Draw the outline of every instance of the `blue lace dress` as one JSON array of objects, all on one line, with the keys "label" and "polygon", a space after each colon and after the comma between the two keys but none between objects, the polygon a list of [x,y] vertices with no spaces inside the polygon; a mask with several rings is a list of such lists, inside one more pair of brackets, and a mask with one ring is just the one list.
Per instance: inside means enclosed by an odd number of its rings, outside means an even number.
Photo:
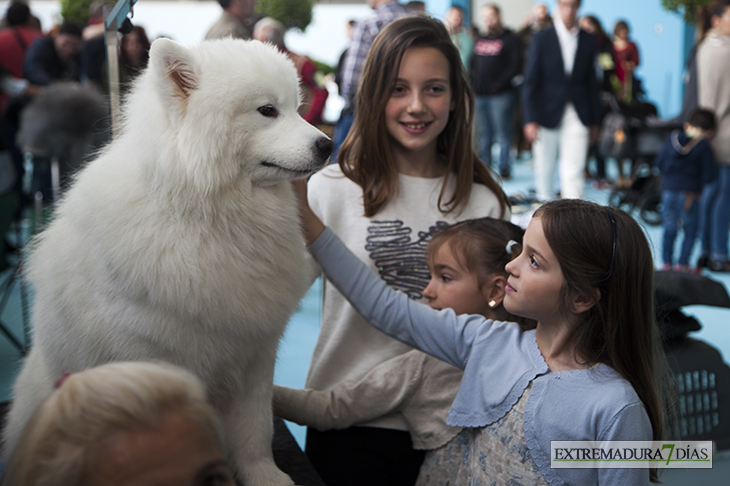
[{"label": "blue lace dress", "polygon": [[508,413],[490,426],[478,428],[466,428],[446,445],[427,454],[421,469],[416,486],[463,486],[520,485],[541,486],[549,484],[540,472],[527,447],[523,428],[525,406],[532,387],[532,382]]}]

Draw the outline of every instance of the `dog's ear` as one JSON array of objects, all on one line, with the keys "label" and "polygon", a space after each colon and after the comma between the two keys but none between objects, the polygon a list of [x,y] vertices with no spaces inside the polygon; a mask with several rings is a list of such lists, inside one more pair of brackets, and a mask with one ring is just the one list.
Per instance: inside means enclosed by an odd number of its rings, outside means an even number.
[{"label": "dog's ear", "polygon": [[150,51],[150,64],[157,74],[161,85],[165,93],[182,101],[186,102],[192,91],[198,88],[198,75],[197,62],[186,48],[179,44],[168,39],[161,38],[153,41]]}]

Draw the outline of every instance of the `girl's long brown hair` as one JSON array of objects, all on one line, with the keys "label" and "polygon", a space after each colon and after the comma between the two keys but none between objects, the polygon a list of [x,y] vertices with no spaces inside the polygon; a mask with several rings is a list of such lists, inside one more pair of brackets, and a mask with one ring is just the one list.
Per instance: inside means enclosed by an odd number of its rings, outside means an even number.
[{"label": "girl's long brown hair", "polygon": [[[499,198],[502,216],[510,202],[486,166],[475,153],[472,147],[472,129],[475,106],[474,97],[458,52],[442,22],[421,14],[413,14],[391,22],[376,37],[368,53],[357,94],[355,116],[352,128],[339,153],[338,162],[344,174],[362,188],[365,216],[375,216],[398,192],[398,175],[391,151],[391,141],[384,122],[385,108],[394,88],[401,60],[406,50],[412,47],[430,47],[440,50],[449,61],[451,90],[455,108],[450,114],[448,124],[438,138],[437,149],[447,163],[446,175],[438,200],[439,210],[447,214],[455,210],[461,210],[469,201],[473,182],[485,185]],[[456,179],[456,187],[453,195],[446,195],[446,189],[450,176]]]},{"label": "girl's long brown hair", "polygon": [[[562,291],[562,310],[567,314],[576,296],[596,296],[596,290],[600,290],[600,298],[590,310],[584,313],[585,319],[575,330],[576,354],[588,363],[603,363],[612,367],[631,384],[644,405],[652,426],[654,440],[662,440],[665,421],[667,382],[667,367],[660,341],[654,310],[654,264],[649,244],[641,228],[631,216],[616,208],[607,208],[591,202],[570,199],[549,202],[539,208],[533,216],[540,218],[546,240],[560,265],[565,281]],[[651,480],[657,481],[656,469],[652,469]]]}]

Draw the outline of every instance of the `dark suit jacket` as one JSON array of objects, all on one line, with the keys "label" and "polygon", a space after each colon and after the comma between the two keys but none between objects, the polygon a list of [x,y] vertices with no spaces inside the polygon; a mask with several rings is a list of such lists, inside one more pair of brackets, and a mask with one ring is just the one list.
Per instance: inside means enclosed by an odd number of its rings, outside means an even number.
[{"label": "dark suit jacket", "polygon": [[566,76],[559,42],[555,27],[535,33],[531,41],[524,73],[524,83],[522,89],[523,123],[535,122],[547,128],[555,128],[560,123],[566,102],[571,100],[582,123],[587,126],[600,124],[600,112],[599,89],[595,66],[596,46],[596,37],[582,30],[579,33],[574,65],[570,77]]}]

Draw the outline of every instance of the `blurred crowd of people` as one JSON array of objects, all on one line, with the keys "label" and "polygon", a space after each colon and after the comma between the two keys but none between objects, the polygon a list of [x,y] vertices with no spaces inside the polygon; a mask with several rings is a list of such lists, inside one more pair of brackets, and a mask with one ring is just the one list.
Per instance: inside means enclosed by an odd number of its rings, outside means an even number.
[{"label": "blurred crowd of people", "polygon": [[[65,185],[74,171],[80,166],[83,158],[109,139],[107,52],[104,36],[104,13],[113,9],[114,3],[108,0],[99,0],[90,5],[88,23],[82,24],[68,19],[54,26],[42,26],[25,0],[12,0],[5,13],[0,31],[0,142],[2,149],[2,210],[3,216],[0,229],[4,233],[21,208],[29,206],[38,190],[46,201],[54,197],[51,162],[53,158],[58,161],[61,185]],[[135,26],[120,36],[118,56],[120,93],[125,96],[135,76],[146,67],[149,57],[150,41],[143,27]],[[16,250],[3,239],[4,245],[0,267],[7,267],[6,253]],[[34,155],[31,166],[26,163],[26,152]],[[28,109],[35,104],[38,109]]]},{"label": "blurred crowd of people", "polygon": [[[487,3],[479,12],[482,29],[463,25],[463,10],[457,6],[451,7],[445,17],[455,42],[459,47],[477,95],[477,144],[481,159],[491,166],[493,144],[499,145],[498,171],[504,180],[511,176],[511,161],[523,152],[534,148],[530,145],[537,140],[537,129],[533,120],[525,121],[524,115],[535,111],[523,102],[528,93],[521,100],[520,89],[533,92],[531,88],[535,81],[534,72],[527,73],[531,40],[542,31],[554,31],[554,35],[548,34],[544,39],[552,40],[563,31],[561,24],[577,37],[578,30],[590,34],[593,38],[581,35],[578,42],[594,53],[592,66],[598,79],[598,92],[631,105],[641,99],[640,83],[632,76],[639,63],[639,50],[635,42],[630,39],[628,22],[622,20],[615,23],[612,37],[607,34],[598,18],[593,15],[577,16],[580,1],[558,3],[558,15],[551,16],[546,5],[541,3],[535,4],[521,29],[515,31],[503,26],[499,5]],[[608,107],[604,101],[597,114],[592,114],[588,124],[589,132],[589,146],[593,147],[596,135],[596,129]],[[602,186],[606,184],[605,161],[597,153],[596,168],[591,176]],[[575,54],[571,53],[572,60],[564,62],[565,73],[571,76]],[[551,196],[546,188],[539,196],[546,199]],[[595,89],[591,86],[591,103],[595,103]],[[577,160],[574,165],[585,166],[586,160]],[[554,123],[548,122],[541,127],[554,128]],[[553,58],[548,67],[555,67],[557,59]],[[550,51],[557,53],[554,42]],[[541,56],[550,55],[541,51]],[[570,99],[574,106],[577,100]],[[538,81],[538,88],[544,85]]]},{"label": "blurred crowd of people", "polygon": [[[4,26],[0,32],[0,66],[3,76],[3,91],[0,101],[3,142],[11,154],[17,176],[14,184],[19,188],[24,170],[21,146],[16,145],[16,135],[19,129],[20,114],[40,88],[57,83],[79,83],[106,94],[108,87],[103,17],[105,8],[110,11],[114,3],[101,0],[93,3],[90,8],[88,24],[82,25],[69,19],[44,31],[25,1],[17,0],[10,3],[4,19]],[[118,55],[120,76],[119,83],[122,93],[127,91],[134,76],[146,67],[149,56],[150,41],[143,27],[135,26],[126,35],[122,36]]]}]

